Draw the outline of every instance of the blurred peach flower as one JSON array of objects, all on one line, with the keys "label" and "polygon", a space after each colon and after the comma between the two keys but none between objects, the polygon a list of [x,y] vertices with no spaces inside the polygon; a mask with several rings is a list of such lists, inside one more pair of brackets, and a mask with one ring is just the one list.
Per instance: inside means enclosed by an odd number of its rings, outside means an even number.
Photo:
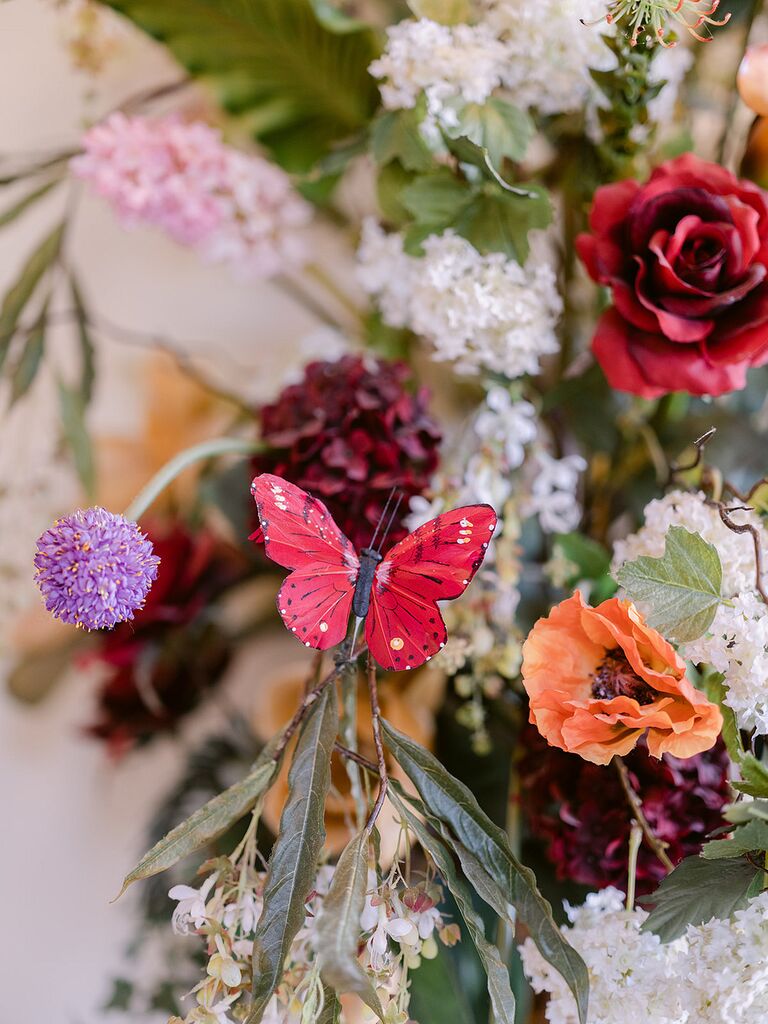
[{"label": "blurred peach flower", "polygon": [[768,44],[749,46],[740,65],[737,78],[738,91],[743,102],[758,115],[763,116],[768,115]]},{"label": "blurred peach flower", "polygon": [[656,631],[648,626],[633,603],[613,598],[593,608],[585,604],[579,591],[537,622],[523,647],[522,681],[530,699],[530,719],[548,743],[598,764],[608,764],[614,755],[626,755],[646,732],[649,752],[656,758],[667,752],[678,757],[690,757],[714,746],[722,726],[721,712],[685,678],[686,665],[670,644]]}]

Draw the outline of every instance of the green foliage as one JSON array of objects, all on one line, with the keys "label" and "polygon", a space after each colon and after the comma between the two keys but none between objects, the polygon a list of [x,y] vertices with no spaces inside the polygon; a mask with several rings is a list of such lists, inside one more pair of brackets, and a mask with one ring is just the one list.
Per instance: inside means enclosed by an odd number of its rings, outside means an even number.
[{"label": "green foliage", "polygon": [[360,916],[364,907],[367,885],[369,834],[364,829],[350,841],[340,856],[329,891],[323,901],[322,911],[318,923],[318,960],[323,981],[338,994],[354,992],[383,1020],[383,1010],[370,980],[358,960],[358,944],[360,932]]},{"label": "green foliage", "polygon": [[290,170],[305,171],[336,142],[345,139],[367,124],[378,102],[378,91],[366,68],[379,52],[375,34],[360,23],[354,24],[318,0],[146,0],[101,0],[162,42],[191,75],[211,86],[225,110],[240,116],[253,135],[272,151],[275,158]]},{"label": "green foliage", "polygon": [[661,882],[659,888],[650,896],[644,898],[641,902],[654,904],[654,908],[642,926],[643,930],[657,934],[663,942],[669,942],[683,934],[688,925],[701,925],[713,918],[726,919],[734,912],[745,907],[749,899],[759,892],[762,884],[763,872],[744,859],[720,861],[713,861],[694,856],[686,858]]},{"label": "green foliage", "polygon": [[738,858],[754,851],[768,851],[768,822],[756,817],[745,824],[735,828],[732,838],[711,840],[702,847],[702,856],[709,860],[717,860]]},{"label": "green foliage", "polygon": [[270,744],[262,753],[247,776],[210,800],[201,808],[156,843],[125,878],[120,895],[135,881],[148,878],[170,868],[183,858],[197,851],[220,836],[254,807],[274,779],[280,765],[273,760],[273,749]]},{"label": "green foliage", "polygon": [[736,759],[742,779],[733,783],[734,788],[743,793],[754,798],[768,798],[768,767],[751,753],[746,752]]},{"label": "green foliage", "polygon": [[722,738],[725,743],[730,757],[736,764],[740,764],[745,753],[737,721],[733,711],[725,702],[726,690],[722,673],[710,672],[703,677],[703,687],[710,701],[717,704],[720,708],[723,719]]},{"label": "green foliage", "polygon": [[612,596],[616,589],[616,585],[610,575],[611,556],[608,550],[600,543],[577,532],[555,536],[553,547],[555,558],[564,560],[568,571],[563,581],[566,589],[573,589],[577,584],[587,581],[591,583],[590,598],[591,603],[596,604]]},{"label": "green foliage", "polygon": [[59,412],[64,437],[72,455],[77,473],[86,495],[91,496],[95,492],[96,472],[92,446],[86,423],[86,407],[82,392],[77,388],[72,388],[60,379],[58,385]]},{"label": "green foliage", "polygon": [[486,152],[494,168],[501,168],[505,158],[516,162],[523,158],[535,132],[535,127],[528,114],[502,99],[492,97],[483,104],[465,104],[458,113],[460,133]]},{"label": "green foliage", "polygon": [[427,811],[439,825],[455,850],[460,844],[481,865],[486,891],[480,891],[476,879],[471,879],[480,894],[489,903],[489,897],[498,890],[504,894],[504,906],[515,908],[545,959],[560,972],[574,995],[582,1024],[586,1022],[589,983],[586,967],[578,953],[568,944],[555,923],[550,905],[538,890],[534,874],[519,862],[510,849],[506,833],[492,822],[482,810],[472,792],[462,783],[453,777],[433,755],[398,731],[388,722],[382,721],[386,744],[415,787]]},{"label": "green foliage", "polygon": [[263,909],[255,932],[253,954],[253,1001],[245,1024],[259,1024],[269,1001],[281,979],[284,962],[294,939],[305,920],[305,903],[312,889],[325,838],[324,814],[326,797],[330,786],[330,759],[338,731],[338,713],[335,688],[328,685],[309,712],[298,740],[288,778],[288,796],[282,813],[279,830],[270,858],[264,885]]},{"label": "green foliage", "polygon": [[438,23],[446,25],[453,25],[470,21],[473,12],[470,0],[407,0],[409,8],[417,18],[427,18]]},{"label": "green foliage", "polygon": [[19,318],[36,291],[43,277],[51,268],[58,257],[66,225],[61,221],[37,246],[26,260],[19,274],[6,294],[0,307],[0,370],[2,368],[19,324]]},{"label": "green foliage", "polygon": [[0,229],[13,222],[40,199],[46,195],[60,182],[61,178],[57,178],[36,187],[27,193],[5,210],[0,213]]},{"label": "green foliage", "polygon": [[42,360],[45,347],[45,338],[47,323],[48,302],[46,301],[34,324],[28,333],[17,362],[12,372],[11,379],[11,405],[15,404],[18,400],[24,397],[33,383]]},{"label": "green foliage", "polygon": [[433,155],[420,131],[420,124],[425,113],[419,106],[415,108],[382,112],[371,125],[370,137],[371,151],[374,160],[382,166],[397,159],[406,170],[421,172],[429,171],[433,166],[434,160]]},{"label": "green foliage", "polygon": [[722,568],[716,548],[703,540],[700,536],[681,527],[671,527],[666,535],[665,552],[661,558],[641,557],[624,565],[617,573],[617,581],[626,591],[631,599],[649,608],[648,622],[666,637],[682,642],[692,641],[703,635],[712,623],[721,598]]}]

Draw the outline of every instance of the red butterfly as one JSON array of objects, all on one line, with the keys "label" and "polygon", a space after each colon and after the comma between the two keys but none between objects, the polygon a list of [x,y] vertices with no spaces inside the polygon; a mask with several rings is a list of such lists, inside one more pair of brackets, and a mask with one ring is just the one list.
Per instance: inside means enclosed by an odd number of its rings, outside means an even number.
[{"label": "red butterfly", "polygon": [[323,503],[291,483],[270,473],[256,476],[251,487],[257,506],[268,557],[291,571],[283,583],[276,600],[284,625],[308,647],[324,650],[339,644],[346,636],[350,612],[364,622],[368,649],[379,664],[386,670],[412,669],[426,662],[445,645],[447,631],[436,602],[460,597],[480,566],[498,520],[492,507],[485,504],[467,506],[439,515],[396,544],[384,557],[373,546],[357,552],[338,527]]}]

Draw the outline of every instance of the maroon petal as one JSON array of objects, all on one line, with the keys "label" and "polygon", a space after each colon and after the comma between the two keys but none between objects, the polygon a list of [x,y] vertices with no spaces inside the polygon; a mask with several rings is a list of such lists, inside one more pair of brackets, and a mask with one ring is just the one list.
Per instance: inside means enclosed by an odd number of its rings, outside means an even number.
[{"label": "maroon petal", "polygon": [[629,240],[632,251],[638,253],[646,249],[653,234],[660,229],[673,230],[683,217],[693,213],[708,222],[732,222],[732,217],[728,203],[721,197],[700,188],[675,188],[648,199],[645,190],[634,201],[630,215],[630,229]]},{"label": "maroon petal", "polygon": [[672,314],[661,308],[654,299],[647,291],[647,280],[648,274],[646,266],[638,259],[639,269],[635,284],[635,290],[639,300],[645,308],[656,315],[660,330],[670,341],[686,344],[702,341],[710,335],[715,328],[714,322],[710,320],[702,320],[690,319]]}]

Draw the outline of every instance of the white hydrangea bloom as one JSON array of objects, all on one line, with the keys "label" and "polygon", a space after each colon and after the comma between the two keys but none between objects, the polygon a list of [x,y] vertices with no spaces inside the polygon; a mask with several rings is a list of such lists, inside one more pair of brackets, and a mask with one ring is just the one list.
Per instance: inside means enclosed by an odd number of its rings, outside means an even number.
[{"label": "white hydrangea bloom", "polygon": [[[724,526],[716,508],[706,505],[704,494],[674,491],[662,498],[651,502],[645,510],[645,524],[637,533],[614,544],[613,572],[625,562],[634,560],[641,555],[660,557],[664,553],[666,533],[671,526],[681,526],[700,535],[717,549],[723,569],[723,596],[732,604],[719,606],[711,627],[704,636],[681,647],[681,653],[691,661],[708,663],[724,675],[728,691],[726,702],[735,712],[742,728],[768,735],[768,689],[765,684],[768,674],[768,609],[756,590],[754,543],[751,534],[738,534]],[[762,539],[764,564],[768,564],[768,532],[759,516],[754,511],[739,511],[730,513],[733,522],[755,526]]]},{"label": "white hydrangea bloom", "polygon": [[417,259],[403,253],[401,235],[386,235],[374,221],[366,222],[359,254],[359,278],[364,288],[378,300],[385,321],[392,326],[406,326],[432,343],[437,360],[454,360],[458,372],[475,373],[482,370],[500,373],[509,378],[538,373],[541,357],[559,350],[555,328],[562,309],[555,271],[543,239],[532,238],[532,253],[524,267],[500,253],[480,254],[470,243],[451,232],[428,237],[424,243],[424,257]]},{"label": "white hydrangea bloom", "polygon": [[516,105],[525,108],[533,108],[546,115],[582,110],[596,88],[590,76],[590,69],[609,70],[615,67],[615,58],[600,37],[610,30],[605,21],[606,7],[605,0],[522,0],[479,0],[482,22],[504,45],[506,53],[502,76],[502,85]]},{"label": "white hydrangea bloom", "polygon": [[587,468],[586,462],[580,455],[570,455],[557,459],[545,450],[538,450],[535,455],[530,484],[530,496],[524,509],[527,514],[538,516],[541,529],[548,533],[567,533],[577,528],[582,514],[581,504],[576,497],[580,476]]},{"label": "white hydrangea bloom", "polygon": [[507,55],[505,46],[496,38],[490,26],[461,24],[449,27],[427,19],[407,19],[389,28],[386,48],[381,57],[372,63],[369,69],[372,76],[383,80],[380,88],[383,104],[389,109],[409,109],[415,106],[421,94],[425,95],[429,117],[449,127],[457,123],[456,113],[451,101],[483,104],[499,85]]}]

